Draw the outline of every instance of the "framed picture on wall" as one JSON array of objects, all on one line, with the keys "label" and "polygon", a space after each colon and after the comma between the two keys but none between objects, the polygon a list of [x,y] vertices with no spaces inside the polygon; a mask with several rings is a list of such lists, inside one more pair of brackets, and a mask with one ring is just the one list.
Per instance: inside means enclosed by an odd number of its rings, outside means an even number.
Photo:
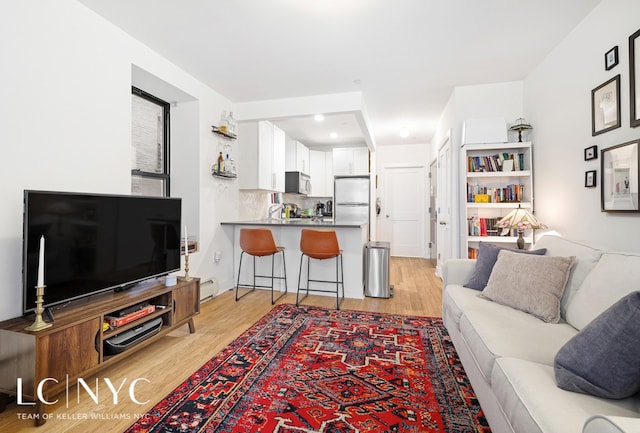
[{"label": "framed picture on wall", "polygon": [[630,80],[630,126],[635,127],[640,126],[640,29],[629,37],[629,58]]},{"label": "framed picture on wall", "polygon": [[609,80],[592,90],[592,136],[598,135],[617,128],[621,127],[620,110],[620,74]]},{"label": "framed picture on wall", "polygon": [[640,172],[640,159],[639,154],[640,140],[636,140],[601,150],[601,209],[604,211],[639,212],[640,208],[638,201],[639,182]]},{"label": "framed picture on wall", "polygon": [[596,187],[597,180],[597,174],[596,170],[585,171],[585,187],[589,188]]},{"label": "framed picture on wall", "polygon": [[614,67],[618,64],[618,46],[615,46],[605,54],[605,69],[608,70],[612,69]]},{"label": "framed picture on wall", "polygon": [[597,145],[594,145],[584,149],[584,159],[585,161],[592,160],[597,158]]}]

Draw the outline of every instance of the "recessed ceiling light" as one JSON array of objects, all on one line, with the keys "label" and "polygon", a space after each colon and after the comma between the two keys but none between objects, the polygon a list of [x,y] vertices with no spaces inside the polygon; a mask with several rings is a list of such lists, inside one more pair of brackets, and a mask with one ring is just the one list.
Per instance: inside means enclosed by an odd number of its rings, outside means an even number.
[{"label": "recessed ceiling light", "polygon": [[337,138],[338,134],[335,132],[331,132],[330,134],[330,138],[334,139]]},{"label": "recessed ceiling light", "polygon": [[407,138],[410,134],[409,128],[403,127],[399,129],[399,134],[401,138]]},{"label": "recessed ceiling light", "polygon": [[314,117],[314,120],[317,122],[323,122],[325,119],[324,115],[320,114],[316,114]]}]

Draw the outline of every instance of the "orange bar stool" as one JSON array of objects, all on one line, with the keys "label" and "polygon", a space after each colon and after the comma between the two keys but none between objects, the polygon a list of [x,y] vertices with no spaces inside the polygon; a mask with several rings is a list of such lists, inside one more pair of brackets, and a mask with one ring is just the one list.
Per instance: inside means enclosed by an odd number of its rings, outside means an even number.
[{"label": "orange bar stool", "polygon": [[[276,246],[271,230],[266,228],[241,228],[240,233],[240,246],[242,250],[240,259],[236,289],[236,301],[254,291],[258,287],[271,289],[271,303],[273,304],[287,293],[286,266],[285,260],[284,247]],[[253,257],[253,284],[240,284],[240,279],[243,256],[245,253]],[[256,275],[256,257],[264,257],[271,256],[271,275]],[[283,267],[283,276],[274,276],[274,258],[277,253],[282,253]],[[285,291],[276,299],[274,299],[274,279],[284,279],[285,285]],[[272,281],[270,285],[256,285],[256,278],[268,278]],[[239,296],[239,288],[250,288],[251,290]]]},{"label": "orange bar stool", "polygon": [[[324,230],[302,229],[301,234],[300,246],[301,252],[298,286],[296,297],[296,306],[309,295],[309,291],[333,293],[335,290],[321,289],[309,289],[310,282],[331,283],[335,283],[336,305],[339,311],[341,302],[344,298],[344,278],[343,273],[342,250],[340,250],[336,233],[334,230]],[[319,280],[310,278],[310,263],[311,259],[323,260],[336,258],[336,280]],[[299,298],[301,287],[301,280],[303,261],[305,256],[307,256],[307,276],[306,293],[300,300]],[[342,285],[342,297],[339,296],[339,286]]]}]

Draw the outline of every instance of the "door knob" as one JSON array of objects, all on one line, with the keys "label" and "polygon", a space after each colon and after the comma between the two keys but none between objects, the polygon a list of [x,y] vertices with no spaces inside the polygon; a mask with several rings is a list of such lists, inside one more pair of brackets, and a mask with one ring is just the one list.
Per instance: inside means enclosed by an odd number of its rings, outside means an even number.
[{"label": "door knob", "polygon": [[439,224],[442,225],[447,225],[447,223],[443,221],[440,221]]}]

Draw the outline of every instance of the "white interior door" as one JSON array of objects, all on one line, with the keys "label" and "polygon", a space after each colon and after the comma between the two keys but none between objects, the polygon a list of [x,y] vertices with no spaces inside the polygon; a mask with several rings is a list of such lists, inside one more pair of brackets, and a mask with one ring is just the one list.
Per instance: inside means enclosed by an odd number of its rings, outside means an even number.
[{"label": "white interior door", "polygon": [[444,262],[451,257],[451,250],[452,218],[451,209],[452,189],[451,174],[452,166],[451,148],[449,134],[438,152],[437,183],[437,243],[437,258],[436,273],[439,277],[443,276],[442,269]]},{"label": "white interior door", "polygon": [[424,192],[425,184],[425,166],[415,166],[413,167],[385,167],[383,173],[383,199],[381,205],[380,221],[382,225],[383,241],[389,241],[391,248],[390,253],[395,256],[424,257],[424,229],[425,196]]}]

